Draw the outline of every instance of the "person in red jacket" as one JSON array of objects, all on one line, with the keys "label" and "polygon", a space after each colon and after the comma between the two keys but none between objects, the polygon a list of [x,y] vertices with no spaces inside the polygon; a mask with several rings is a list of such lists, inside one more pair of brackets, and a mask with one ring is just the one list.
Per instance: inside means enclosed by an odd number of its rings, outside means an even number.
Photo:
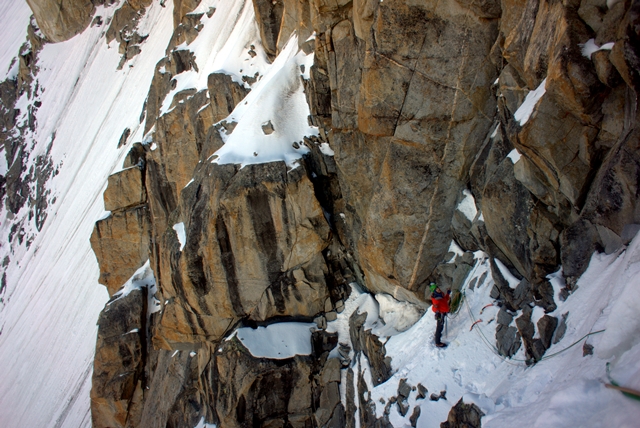
[{"label": "person in red jacket", "polygon": [[443,348],[447,346],[447,345],[441,341],[441,336],[445,321],[446,315],[450,310],[449,304],[451,291],[449,289],[445,294],[435,283],[431,283],[430,287],[432,303],[432,309],[435,313],[435,318],[437,321],[435,336],[435,346]]}]

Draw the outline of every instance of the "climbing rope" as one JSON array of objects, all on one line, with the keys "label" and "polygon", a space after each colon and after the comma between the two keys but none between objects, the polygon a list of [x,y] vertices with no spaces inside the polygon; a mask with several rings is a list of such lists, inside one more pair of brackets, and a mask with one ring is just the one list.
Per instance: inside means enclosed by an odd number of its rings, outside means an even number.
[{"label": "climbing rope", "polygon": [[640,391],[637,391],[630,388],[622,387],[616,382],[612,378],[610,374],[610,364],[608,361],[606,364],[606,374],[609,380],[610,384],[605,383],[605,387],[618,390],[624,395],[630,398],[640,401]]}]

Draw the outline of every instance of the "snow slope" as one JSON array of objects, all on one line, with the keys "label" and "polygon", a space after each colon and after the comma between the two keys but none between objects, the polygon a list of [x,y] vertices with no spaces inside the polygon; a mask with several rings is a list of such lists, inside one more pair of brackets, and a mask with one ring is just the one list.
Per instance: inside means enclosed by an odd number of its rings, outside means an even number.
[{"label": "snow slope", "polygon": [[[437,427],[446,419],[451,406],[463,397],[465,402],[475,402],[486,415],[482,418],[483,427],[636,427],[640,416],[640,403],[606,387],[606,363],[610,361],[612,378],[622,386],[640,390],[640,294],[640,234],[626,249],[612,255],[594,254],[588,269],[578,282],[578,289],[563,303],[557,294],[562,286],[561,271],[550,276],[556,295],[557,309],[549,315],[559,317],[568,312],[566,333],[560,342],[551,347],[540,362],[530,367],[526,366],[523,347],[511,360],[498,355],[495,349],[495,317],[499,309],[489,295],[493,285],[488,262],[482,253],[476,253],[476,264],[466,281],[465,287],[475,278],[481,279],[486,272],[485,279],[472,289],[465,289],[466,299],[458,313],[449,318],[445,340],[450,346],[444,350],[434,347],[433,339],[436,323],[430,310],[408,331],[390,337],[385,345],[395,373],[387,382],[373,389],[372,396],[378,416],[382,416],[388,398],[396,395],[400,379],[405,378],[412,385],[423,384],[431,394],[446,391],[446,400],[417,399],[417,392],[412,392],[408,401],[411,409],[404,418],[399,414],[396,405],[391,407],[390,420],[395,427],[410,427],[409,418],[415,406],[422,408],[417,427]],[[594,355],[583,356],[582,345],[586,342],[595,347]],[[583,336],[604,329],[604,333]]]},{"label": "snow slope", "polygon": [[[54,164],[62,166],[49,185],[56,197],[44,226],[30,247],[21,246],[13,250],[7,271],[7,287],[4,305],[0,310],[0,420],[5,427],[40,426],[71,427],[90,426],[89,396],[97,317],[108,297],[105,288],[97,283],[99,273],[97,263],[89,244],[89,238],[95,221],[105,213],[102,198],[108,175],[119,166],[129,147],[115,148],[125,126],[135,130],[141,126],[136,119],[140,114],[157,61],[162,58],[172,32],[172,5],[168,0],[165,9],[155,2],[143,19],[143,26],[150,29],[150,36],[142,46],[142,53],[130,61],[121,72],[116,70],[119,60],[117,45],[107,46],[103,33],[107,27],[92,27],[67,42],[45,46],[39,56],[40,71],[36,77],[43,91],[38,95],[42,105],[37,114],[37,129],[29,138],[34,146],[32,157],[45,151],[55,132],[51,153]],[[12,31],[11,37],[3,37],[0,53],[13,52],[25,40],[27,19],[16,30],[13,25],[1,28],[3,32]],[[29,11],[21,0],[3,1],[2,10],[19,10],[17,22]],[[117,4],[108,8],[97,8],[105,20],[116,10]],[[0,229],[4,240],[7,236],[6,223]],[[9,246],[2,245],[3,258]],[[21,103],[28,104],[30,100],[24,98]],[[8,15],[2,14],[3,25]]]},{"label": "snow slope", "polygon": [[0,45],[0,80],[4,80],[5,77],[13,60],[17,55],[20,47],[25,41],[26,31],[29,20],[32,13],[25,1],[5,0],[0,3],[0,26],[3,36]]}]

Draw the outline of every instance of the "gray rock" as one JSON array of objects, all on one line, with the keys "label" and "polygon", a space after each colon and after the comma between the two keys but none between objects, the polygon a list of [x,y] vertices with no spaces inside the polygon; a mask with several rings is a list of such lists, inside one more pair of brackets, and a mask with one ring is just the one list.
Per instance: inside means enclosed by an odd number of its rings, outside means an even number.
[{"label": "gray rock", "polygon": [[378,337],[372,334],[370,330],[365,330],[364,325],[367,316],[366,312],[359,314],[355,311],[352,315],[349,322],[351,339],[355,353],[362,352],[367,356],[370,365],[372,382],[376,386],[388,380],[392,374],[390,358],[385,356],[386,351],[384,345],[379,341]]},{"label": "gray rock", "polygon": [[475,404],[465,404],[461,398],[455,406],[453,406],[449,413],[447,420],[440,425],[441,428],[481,428],[481,419],[484,414]]},{"label": "gray rock", "polygon": [[410,421],[411,427],[415,427],[414,428],[417,426],[417,422],[419,418],[421,413],[421,409],[419,406],[415,406],[412,413],[410,417]]},{"label": "gray rock", "polygon": [[563,338],[567,328],[566,320],[569,314],[569,312],[567,312],[563,314],[554,333],[553,339],[552,342],[554,344],[558,343]]},{"label": "gray rock", "polygon": [[321,375],[321,381],[322,385],[326,385],[331,382],[335,382],[340,383],[341,381],[341,372],[340,374],[341,366],[339,359],[331,358],[326,362]]},{"label": "gray rock", "polygon": [[404,401],[398,400],[396,403],[398,409],[398,413],[402,416],[405,417],[408,412],[410,407],[409,404]]},{"label": "gray rock", "polygon": [[418,383],[417,388],[418,393],[417,394],[417,399],[425,399],[427,396],[428,391],[426,387],[420,383]]},{"label": "gray rock", "polygon": [[324,316],[320,316],[314,319],[314,321],[318,329],[325,330],[327,326],[327,321],[325,317]]},{"label": "gray rock", "polygon": [[552,286],[549,281],[543,281],[536,285],[532,284],[531,289],[533,297],[535,301],[536,305],[542,307],[546,313],[553,312],[557,307],[557,306],[554,300],[554,290]]},{"label": "gray rock", "polygon": [[256,22],[258,25],[263,46],[268,56],[273,60],[277,53],[277,43],[284,11],[284,4],[283,0],[253,0],[256,17]]},{"label": "gray rock", "polygon": [[537,325],[540,338],[545,349],[547,349],[551,346],[552,342],[553,335],[555,331],[558,324],[558,319],[549,315],[545,315],[537,321]]},{"label": "gray rock", "polygon": [[399,400],[404,400],[408,399],[409,396],[411,391],[411,385],[406,382],[406,378],[402,378],[399,383],[397,392]]},{"label": "gray rock", "polygon": [[624,244],[625,245],[629,244],[633,238],[637,235],[638,231],[640,231],[640,224],[636,224],[634,222],[633,224],[629,224],[625,225],[622,233],[621,238]]},{"label": "gray rock", "polygon": [[508,357],[513,356],[519,349],[521,345],[520,335],[515,327],[508,327],[502,324],[498,324],[496,328],[496,345],[501,355]]},{"label": "gray rock", "polygon": [[600,237],[600,241],[603,243],[605,252],[607,254],[611,254],[615,252],[622,247],[623,243],[621,237],[607,227],[600,225],[596,225],[596,228]]},{"label": "gray rock", "polygon": [[511,315],[503,306],[499,311],[497,317],[497,323],[500,324],[507,326],[511,323],[513,319],[513,315]]}]

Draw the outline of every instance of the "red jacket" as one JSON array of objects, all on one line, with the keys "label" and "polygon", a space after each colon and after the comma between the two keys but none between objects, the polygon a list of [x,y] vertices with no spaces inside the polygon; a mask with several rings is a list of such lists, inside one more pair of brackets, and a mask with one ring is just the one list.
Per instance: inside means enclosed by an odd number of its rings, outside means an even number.
[{"label": "red jacket", "polygon": [[450,310],[449,302],[450,300],[450,290],[445,294],[441,293],[436,290],[431,294],[432,302],[432,310],[437,313],[448,313]]}]

